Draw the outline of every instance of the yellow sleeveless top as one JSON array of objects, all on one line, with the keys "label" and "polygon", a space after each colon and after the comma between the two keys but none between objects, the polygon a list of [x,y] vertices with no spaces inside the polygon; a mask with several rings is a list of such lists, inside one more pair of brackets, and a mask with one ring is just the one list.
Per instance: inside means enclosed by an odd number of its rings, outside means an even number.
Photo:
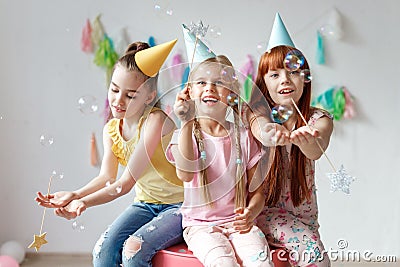
[{"label": "yellow sleeveless top", "polygon": [[[183,201],[183,184],[176,174],[175,166],[167,161],[163,148],[167,146],[171,138],[174,131],[170,131],[172,132],[162,137],[161,141],[158,145],[147,167],[143,172],[140,178],[136,180],[135,188],[136,194],[135,201],[138,201],[157,204],[163,204],[178,203]],[[121,165],[126,166],[129,159],[139,140],[143,124],[151,112],[158,111],[162,109],[149,107],[145,109],[143,116],[141,117],[135,134],[133,138],[127,141],[124,140],[120,131],[120,126],[122,122],[122,119],[111,119],[107,124],[108,133],[113,142],[111,149]]]}]

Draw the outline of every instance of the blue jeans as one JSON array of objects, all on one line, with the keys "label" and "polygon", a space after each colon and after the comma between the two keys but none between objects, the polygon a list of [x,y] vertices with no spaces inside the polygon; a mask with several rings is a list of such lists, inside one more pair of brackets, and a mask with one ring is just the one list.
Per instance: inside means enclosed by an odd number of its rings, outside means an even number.
[{"label": "blue jeans", "polygon": [[[183,242],[182,232],[183,232],[181,221],[182,221],[180,210],[181,203],[177,204],[153,204],[141,202],[137,202],[128,207],[109,227],[102,235],[95,245],[93,252],[93,267],[112,267],[116,266],[120,267],[122,262],[124,267],[129,267],[152,266],[151,260],[157,251],[161,250],[173,245]],[[127,257],[123,248],[125,243],[128,238],[133,238],[141,242],[140,248],[131,256]]]}]

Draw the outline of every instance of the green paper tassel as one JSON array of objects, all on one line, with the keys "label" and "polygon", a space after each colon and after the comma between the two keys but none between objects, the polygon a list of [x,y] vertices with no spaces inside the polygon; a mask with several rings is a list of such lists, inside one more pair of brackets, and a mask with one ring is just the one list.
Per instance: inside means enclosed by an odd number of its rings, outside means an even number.
[{"label": "green paper tassel", "polygon": [[94,62],[97,66],[105,68],[108,80],[110,79],[112,70],[114,66],[118,59],[118,54],[115,52],[112,40],[106,35],[108,34],[104,34],[104,38],[103,39],[99,44],[98,48],[95,53]]},{"label": "green paper tassel", "polygon": [[322,36],[318,30],[317,32],[317,48],[316,59],[317,63],[322,65],[325,64],[325,56],[324,41]]},{"label": "green paper tassel", "polygon": [[91,37],[93,44],[94,47],[97,47],[101,41],[105,33],[104,28],[101,22],[100,17],[101,19],[101,14],[98,14],[93,22],[92,27]]},{"label": "green paper tassel", "polygon": [[253,79],[252,81],[252,76],[253,75],[249,74],[246,79],[243,85],[244,93],[243,98],[246,103],[249,103],[251,97],[252,87]]},{"label": "green paper tassel", "polygon": [[338,120],[342,119],[345,109],[346,99],[345,101],[345,96],[344,92],[342,88],[339,88],[335,93],[334,95],[333,102],[334,109],[333,110],[334,119],[337,120]]}]

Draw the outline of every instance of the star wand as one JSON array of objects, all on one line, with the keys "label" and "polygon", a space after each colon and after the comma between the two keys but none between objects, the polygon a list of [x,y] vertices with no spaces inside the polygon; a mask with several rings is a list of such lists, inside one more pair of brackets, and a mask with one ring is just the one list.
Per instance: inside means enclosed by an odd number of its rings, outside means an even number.
[{"label": "star wand", "polygon": [[[334,172],[332,173],[327,173],[327,175],[331,182],[331,190],[329,191],[333,192],[339,190],[347,194],[350,194],[350,185],[355,179],[355,178],[347,174],[345,170],[343,165],[342,164],[338,172],[332,162],[327,155],[321,145],[317,139],[315,139],[316,143],[323,154],[328,161],[330,165]],[[312,129],[310,125],[309,125],[300,111],[292,97],[291,100],[296,110],[299,114],[304,123],[308,126],[311,131]]]},{"label": "star wand", "polygon": [[[46,207],[44,207],[41,224],[39,235],[34,235],[34,241],[27,247],[30,248],[35,248],[36,252],[38,252],[41,246],[47,243],[48,243],[46,239],[45,240],[47,232],[42,233],[45,215],[46,213]],[[52,181],[53,175],[51,175],[49,180],[47,196],[51,195],[50,194],[50,189]]]}]

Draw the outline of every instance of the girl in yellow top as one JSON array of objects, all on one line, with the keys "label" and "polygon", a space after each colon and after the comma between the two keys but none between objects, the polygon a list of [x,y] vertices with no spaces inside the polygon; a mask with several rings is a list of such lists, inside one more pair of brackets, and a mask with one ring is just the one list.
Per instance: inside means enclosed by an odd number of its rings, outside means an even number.
[{"label": "girl in yellow top", "polygon": [[[154,63],[148,64],[140,64],[151,51],[160,51],[160,47],[167,50],[161,63],[160,67],[176,41],[149,48],[149,44],[138,42],[131,44],[125,53],[115,65],[108,93],[108,101],[113,117],[105,126],[103,132],[104,155],[99,175],[93,179],[86,185],[76,191],[68,192],[64,191],[45,196],[39,192],[36,199],[42,206],[55,208],[55,214],[70,219],[80,215],[86,208],[109,202],[129,192],[136,183],[136,197],[134,203],[130,206],[110,225],[97,242],[93,251],[93,263],[94,267],[126,266],[151,266],[151,260],[157,251],[183,241],[182,237],[181,216],[179,210],[183,197],[183,189],[182,184],[176,175],[175,167],[166,160],[163,149],[169,142],[173,132],[176,128],[174,122],[154,104],[157,95],[156,86],[159,67],[154,71]],[[126,166],[125,170],[119,180],[106,188],[105,185],[111,178],[116,179],[119,164]],[[148,70],[148,66],[153,68],[153,72]],[[142,51],[146,52],[143,57]]]}]

